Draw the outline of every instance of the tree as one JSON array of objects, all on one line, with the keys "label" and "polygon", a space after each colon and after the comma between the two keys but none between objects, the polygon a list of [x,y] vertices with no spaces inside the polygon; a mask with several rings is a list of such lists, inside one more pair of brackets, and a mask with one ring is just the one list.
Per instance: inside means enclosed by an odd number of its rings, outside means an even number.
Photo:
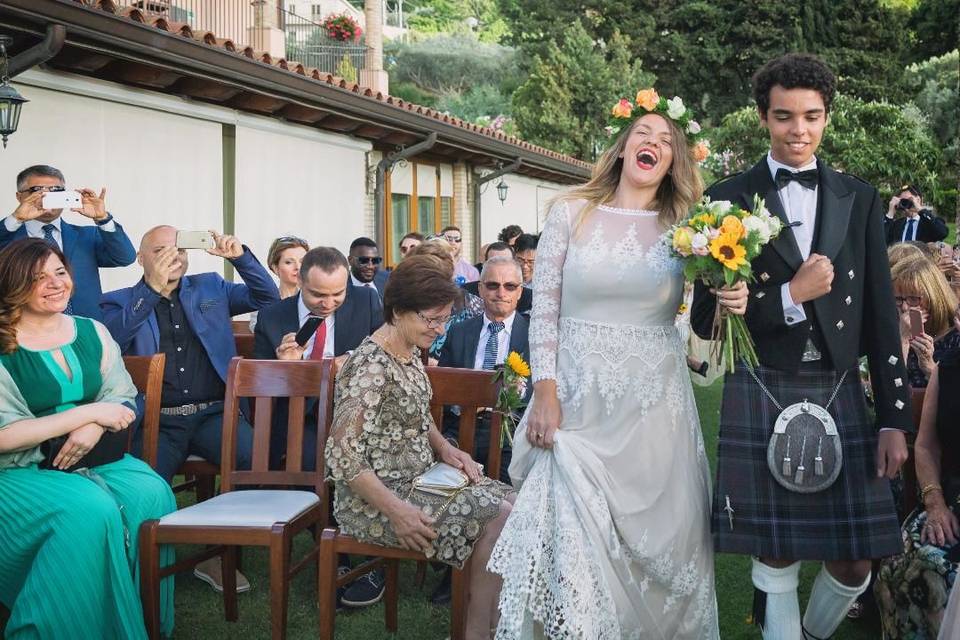
[{"label": "tree", "polygon": [[391,82],[411,82],[422,90],[438,96],[454,93],[460,94],[469,88],[484,85],[500,86],[503,78],[515,78],[518,74],[516,52],[511,48],[500,45],[480,42],[474,35],[439,35],[417,42],[407,43],[395,41],[387,43],[384,48],[385,58],[389,59],[388,70]]},{"label": "tree", "polygon": [[912,48],[911,57],[912,61],[920,61],[949,52],[957,47],[960,37],[958,30],[960,22],[960,0],[920,0],[911,17],[910,25],[915,33],[915,42]]},{"label": "tree", "polygon": [[589,160],[593,160],[606,137],[603,131],[611,106],[621,97],[632,97],[638,88],[651,85],[655,77],[643,70],[639,60],[635,60],[629,39],[615,32],[607,44],[594,41],[578,19],[565,30],[561,41],[549,44],[543,56],[536,56],[529,75],[513,96],[513,113],[522,136],[525,140]]},{"label": "tree", "polygon": [[[830,121],[817,156],[838,170],[858,176],[877,187],[886,198],[905,183],[915,184],[928,193],[935,192],[940,179],[941,159],[939,146],[927,128],[923,118],[915,107],[905,108],[881,102],[869,102],[841,94],[836,96],[831,110]],[[761,128],[758,113],[754,107],[745,107],[726,116],[721,125],[709,133],[714,153],[706,166],[714,175],[721,175],[746,169],[761,158],[769,148],[768,134]],[[943,208],[943,200],[934,203],[936,207]]]}]

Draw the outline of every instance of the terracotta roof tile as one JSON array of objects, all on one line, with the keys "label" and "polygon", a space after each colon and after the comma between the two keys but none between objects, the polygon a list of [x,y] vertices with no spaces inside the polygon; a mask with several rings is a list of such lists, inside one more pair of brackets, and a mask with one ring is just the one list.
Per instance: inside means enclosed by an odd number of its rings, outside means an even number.
[{"label": "terracotta roof tile", "polygon": [[92,7],[165,31],[196,40],[210,46],[221,48],[228,52],[247,57],[288,72],[309,77],[317,81],[362,95],[373,100],[491,138],[507,142],[520,148],[582,167],[589,167],[590,163],[527,142],[488,127],[482,127],[428,107],[417,105],[361,85],[320,70],[306,67],[301,63],[280,58],[274,59],[268,52],[256,51],[252,46],[245,46],[241,49],[230,39],[217,37],[215,33],[204,30],[194,31],[189,24],[169,21],[162,15],[132,7],[119,8],[114,0],[73,0],[79,4]]}]

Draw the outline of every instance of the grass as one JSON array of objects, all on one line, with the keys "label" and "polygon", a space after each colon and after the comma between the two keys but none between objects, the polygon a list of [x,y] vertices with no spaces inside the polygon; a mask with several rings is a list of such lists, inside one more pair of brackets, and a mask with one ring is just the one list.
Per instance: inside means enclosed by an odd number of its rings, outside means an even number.
[{"label": "grass", "polygon": [[[189,575],[178,575],[176,586],[176,624],[175,639],[250,640],[270,637],[267,561],[265,552],[256,548],[244,551],[244,570],[253,585],[251,591],[239,597],[239,622],[229,624],[223,620],[221,597],[204,584]],[[345,640],[370,640],[392,638],[399,640],[442,640],[447,637],[449,618],[447,608],[431,606],[427,600],[440,575],[429,569],[426,583],[422,590],[414,584],[414,565],[406,562],[401,574],[401,599],[399,609],[399,632],[392,637],[383,627],[383,604],[365,610],[340,612],[337,616],[337,638]],[[749,558],[722,554],[716,557],[716,575],[721,637],[725,640],[756,640],[760,638],[758,631],[746,623],[752,600],[752,588],[749,577]],[[293,640],[317,637],[317,615],[314,573],[307,567],[293,582],[290,599],[288,637]],[[711,466],[715,466],[715,457],[722,381],[708,387],[695,387],[697,401]],[[845,621],[834,636],[835,640],[865,640],[880,638],[879,628],[874,623]],[[801,602],[805,602],[818,567],[808,562],[803,569],[801,587]]]}]

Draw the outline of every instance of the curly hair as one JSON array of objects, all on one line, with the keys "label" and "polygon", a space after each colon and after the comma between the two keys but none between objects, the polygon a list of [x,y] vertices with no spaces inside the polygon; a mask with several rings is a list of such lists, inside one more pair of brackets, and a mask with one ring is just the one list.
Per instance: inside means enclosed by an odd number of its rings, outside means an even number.
[{"label": "curly hair", "polygon": [[25,238],[12,242],[0,251],[0,298],[3,302],[0,306],[0,353],[5,354],[11,353],[18,348],[17,335],[17,327],[21,319],[23,309],[32,294],[37,282],[38,274],[51,254],[56,255],[70,274],[70,268],[61,250],[38,238]]},{"label": "curly hair", "polygon": [[770,61],[758,70],[752,78],[753,96],[760,111],[765,117],[770,105],[770,92],[773,87],[778,85],[786,89],[802,88],[816,90],[821,96],[826,111],[828,114],[836,91],[836,77],[824,61],[815,55],[802,53],[790,53]]}]

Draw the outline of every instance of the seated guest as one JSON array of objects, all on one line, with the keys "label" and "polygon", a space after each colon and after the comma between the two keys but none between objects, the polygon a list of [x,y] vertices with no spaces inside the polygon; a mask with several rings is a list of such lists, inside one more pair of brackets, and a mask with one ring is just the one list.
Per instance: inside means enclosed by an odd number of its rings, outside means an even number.
[{"label": "seated guest", "polygon": [[891,198],[884,222],[888,245],[896,242],[907,241],[935,242],[944,240],[949,233],[945,220],[935,215],[932,210],[923,206],[921,192],[915,187],[905,184],[898,194]]},{"label": "seated guest", "polygon": [[399,245],[400,260],[406,257],[409,251],[414,247],[424,242],[424,236],[417,232],[409,232],[401,238]]},{"label": "seated guest", "polygon": [[[271,359],[292,360],[337,357],[340,362],[383,323],[382,307],[376,290],[365,287],[348,287],[349,268],[346,258],[336,248],[316,247],[305,254],[298,276],[300,289],[298,294],[263,309],[255,331],[254,354],[255,359]],[[278,403],[272,432],[271,457],[276,467],[285,451],[287,438],[286,428],[287,420],[285,403]],[[302,469],[315,470],[316,403],[312,402],[307,408],[306,423],[309,427],[304,434]],[[295,340],[297,332],[311,316],[325,319],[302,347]]]},{"label": "seated guest", "polygon": [[479,271],[462,256],[463,239],[461,229],[454,225],[450,225],[441,230],[441,237],[450,244],[454,261],[454,266],[455,282],[461,286],[466,283],[475,281],[479,279]]},{"label": "seated guest", "polygon": [[133,245],[120,225],[106,209],[105,201],[106,189],[102,188],[99,194],[88,188],[79,189],[82,207],[71,210],[93,221],[93,225],[74,225],[61,220],[62,209],[43,209],[42,202],[46,193],[65,191],[65,178],[57,168],[44,165],[35,165],[22,170],[16,178],[18,207],[0,226],[0,248],[15,240],[30,237],[43,239],[69,256],[74,275],[83,285],[75,289],[66,309],[66,313],[101,320],[101,313],[99,305],[101,294],[100,267],[122,267],[132,264],[136,255]]},{"label": "seated guest", "polygon": [[[309,249],[309,245],[305,240],[292,236],[283,236],[274,240],[268,251],[267,265],[277,278],[279,282],[279,291],[281,300],[297,294],[299,290],[298,272],[304,255]],[[252,312],[250,318],[250,330],[254,331],[257,321],[257,312]]]},{"label": "seated guest", "polygon": [[[188,275],[188,251],[176,247],[177,230],[169,226],[158,226],[147,232],[142,239],[138,259],[145,274],[133,287],[106,293],[101,304],[106,325],[126,355],[150,355],[160,352],[166,355],[161,402],[160,426],[157,456],[157,473],[169,482],[189,455],[197,455],[217,465],[221,463],[223,404],[228,365],[236,350],[231,321],[232,316],[261,309],[279,300],[278,291],[269,274],[249,250],[234,236],[213,234],[215,245],[207,253],[229,260],[245,284],[228,283],[216,272]],[[241,415],[237,428],[237,469],[248,469],[251,463],[252,427]],[[222,592],[219,557],[197,565],[194,574]],[[249,590],[249,583],[238,573],[237,592]],[[137,433],[134,442],[135,450],[142,446],[142,433]]]},{"label": "seated guest", "polygon": [[[484,304],[484,313],[452,326],[440,354],[438,366],[473,369],[494,369],[504,364],[509,353],[515,351],[529,363],[528,320],[516,312],[521,290],[522,274],[519,266],[511,257],[499,256],[490,259],[485,263],[481,275],[480,295]],[[490,416],[487,412],[477,421],[476,446],[478,460],[487,460],[490,438],[500,434],[490,434]],[[452,414],[445,417],[443,435],[456,439],[458,435],[458,418]],[[503,482],[509,483],[508,469],[510,460],[509,445],[505,445],[500,477]]]},{"label": "seated guest", "polygon": [[960,353],[955,352],[945,358],[933,372],[926,390],[920,424],[914,448],[917,482],[920,489],[922,505],[907,518],[903,526],[904,554],[883,561],[875,588],[885,638],[934,639],[945,630],[940,624],[948,598],[958,590],[957,576],[960,565],[960,447]]},{"label": "seated guest", "polygon": [[506,244],[512,248],[514,248],[516,241],[523,232],[522,228],[518,225],[508,225],[502,229],[498,235],[498,241]]},{"label": "seated guest", "polygon": [[[501,242],[495,242],[488,245],[484,253],[484,262],[494,257],[503,256],[514,259],[513,249],[505,243]],[[532,301],[533,293],[532,289],[526,287],[522,287],[520,297],[517,306],[517,312],[528,316],[532,308]],[[480,282],[469,282],[462,286],[464,290],[474,295],[479,295],[479,290]]]},{"label": "seated guest", "polygon": [[[0,297],[5,303],[0,319],[0,589],[0,602],[11,611],[5,630],[6,638],[61,638],[146,639],[139,596],[137,540],[141,522],[163,516],[177,509],[171,489],[147,464],[124,453],[137,392],[125,368],[119,348],[102,325],[92,319],[64,315],[75,284],[61,250],[39,238],[14,241],[0,252]],[[160,582],[160,632],[169,636],[174,629],[172,576]],[[161,548],[161,564],[169,565],[174,559],[171,547]]]},{"label": "seated guest", "polygon": [[[896,263],[891,270],[895,299],[901,314],[901,340],[910,383],[915,388],[924,388],[937,363],[947,352],[960,350],[960,333],[954,327],[954,317],[957,312],[958,301],[941,272],[933,262],[926,258],[916,257],[903,259]],[[923,333],[917,336],[912,335],[910,320],[910,310],[919,310],[923,323]]]},{"label": "seated guest", "polygon": [[[423,552],[428,558],[459,568],[471,562],[466,637],[489,638],[495,625],[500,580],[486,569],[490,553],[508,516],[515,495],[510,487],[486,477],[471,456],[455,447],[439,433],[430,412],[431,387],[419,355],[441,334],[459,292],[441,261],[427,255],[406,258],[393,270],[385,292],[384,309],[386,324],[365,340],[348,359],[336,379],[333,422],[326,450],[327,477],[335,483],[335,515],[342,531],[368,543]],[[414,479],[439,461],[463,471],[470,481],[467,486],[446,497],[414,489]]]},{"label": "seated guest", "polygon": [[[455,299],[452,311],[445,327],[446,331],[456,323],[481,315],[483,311],[483,303],[479,296],[472,294],[460,289],[460,293]],[[450,244],[441,237],[431,239],[413,249],[409,255],[431,255],[439,259],[445,273],[450,273],[451,281],[455,279],[453,251]],[[435,365],[446,337],[445,332],[436,338],[428,353],[429,357],[429,364]]]},{"label": "seated guest", "polygon": [[371,238],[359,237],[352,242],[349,249],[350,287],[367,287],[375,290],[378,294],[378,298],[382,300],[384,287],[389,274],[379,269],[383,259],[380,255],[378,245]]},{"label": "seated guest", "polygon": [[539,236],[525,233],[520,236],[514,246],[515,257],[520,264],[523,271],[524,287],[532,288],[536,255]]}]

